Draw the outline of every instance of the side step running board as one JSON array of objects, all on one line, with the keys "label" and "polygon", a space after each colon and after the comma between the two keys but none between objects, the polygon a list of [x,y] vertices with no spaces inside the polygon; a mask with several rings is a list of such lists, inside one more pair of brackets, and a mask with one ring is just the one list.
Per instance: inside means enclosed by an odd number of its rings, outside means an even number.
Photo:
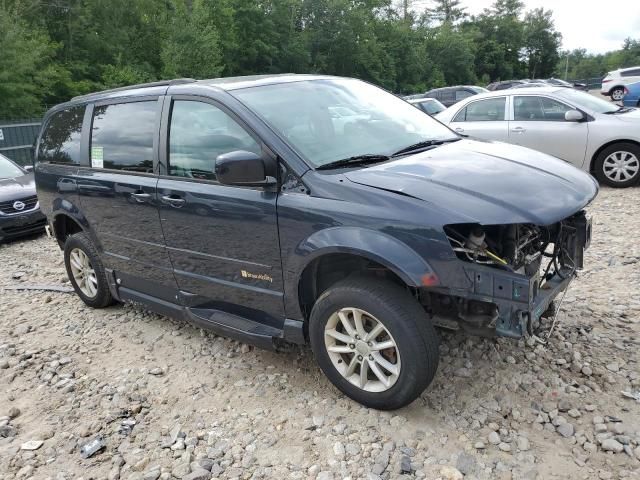
[{"label": "side step running board", "polygon": [[285,319],[284,330],[222,311],[209,309],[189,308],[121,286],[117,289],[115,283],[113,287],[117,294],[117,298],[123,301],[128,301],[140,304],[153,312],[170,317],[188,321],[203,329],[212,331],[222,336],[228,337],[266,349],[275,350],[274,339],[283,339],[289,342],[300,344],[306,343],[303,328],[303,322],[289,319]]},{"label": "side step running board", "polygon": [[282,330],[259,323],[243,317],[220,311],[214,311],[206,309],[195,309],[185,308],[184,311],[186,316],[189,321],[205,329],[211,330],[223,336],[235,339],[243,342],[250,343],[261,348],[268,349],[275,349],[273,338],[282,338],[283,334]]}]

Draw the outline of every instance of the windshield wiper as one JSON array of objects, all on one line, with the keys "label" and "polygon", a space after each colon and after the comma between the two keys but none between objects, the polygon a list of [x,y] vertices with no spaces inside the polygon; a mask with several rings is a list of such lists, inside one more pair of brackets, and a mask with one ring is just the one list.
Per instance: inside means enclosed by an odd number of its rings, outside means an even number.
[{"label": "windshield wiper", "polygon": [[380,154],[362,154],[330,162],[326,164],[316,167],[316,170],[324,170],[342,167],[351,166],[379,163],[390,159],[390,157],[386,155]]},{"label": "windshield wiper", "polygon": [[635,110],[631,107],[620,106],[617,110],[613,110],[605,112],[603,113],[608,114],[612,114],[625,113],[633,110]]},{"label": "windshield wiper", "polygon": [[412,153],[426,149],[430,147],[438,146],[447,143],[455,142],[460,140],[459,136],[454,138],[435,140],[427,140],[416,143],[403,148],[392,154],[391,157],[395,157],[410,153]]}]

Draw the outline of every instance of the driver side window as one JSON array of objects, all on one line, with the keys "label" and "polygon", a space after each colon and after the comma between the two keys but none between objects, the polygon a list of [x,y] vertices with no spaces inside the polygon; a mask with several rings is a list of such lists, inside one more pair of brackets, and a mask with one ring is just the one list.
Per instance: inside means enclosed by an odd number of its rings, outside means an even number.
[{"label": "driver side window", "polygon": [[169,138],[169,152],[168,167],[169,175],[174,176],[206,180],[215,180],[215,161],[218,155],[238,150],[245,150],[260,154],[261,148],[251,135],[230,116],[218,107],[207,103],[188,100],[175,100],[173,104],[171,115]]}]

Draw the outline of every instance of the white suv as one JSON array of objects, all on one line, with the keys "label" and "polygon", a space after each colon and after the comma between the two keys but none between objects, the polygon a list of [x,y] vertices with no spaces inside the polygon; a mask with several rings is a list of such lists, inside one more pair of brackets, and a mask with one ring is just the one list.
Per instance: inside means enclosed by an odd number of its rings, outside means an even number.
[{"label": "white suv", "polygon": [[601,92],[602,95],[610,96],[612,100],[617,101],[622,100],[625,94],[625,86],[636,82],[640,81],[640,66],[637,67],[625,68],[612,71],[608,73],[602,81]]}]

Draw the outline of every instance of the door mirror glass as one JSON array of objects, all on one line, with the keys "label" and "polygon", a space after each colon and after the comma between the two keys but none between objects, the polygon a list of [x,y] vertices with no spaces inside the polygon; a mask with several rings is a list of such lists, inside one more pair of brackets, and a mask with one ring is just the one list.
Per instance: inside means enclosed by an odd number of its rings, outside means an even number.
[{"label": "door mirror glass", "polygon": [[265,162],[260,156],[252,152],[241,150],[238,150],[219,155],[216,159],[215,164],[215,171],[218,181],[223,184],[241,186],[265,186],[275,183],[275,179],[266,175]]},{"label": "door mirror glass", "polygon": [[583,120],[584,119],[584,115],[580,111],[576,110],[570,110],[565,113],[565,120],[569,122],[579,122]]},{"label": "door mirror glass", "polygon": [[32,165],[27,165],[23,166],[23,169],[30,173],[31,172],[35,169],[34,168]]}]

